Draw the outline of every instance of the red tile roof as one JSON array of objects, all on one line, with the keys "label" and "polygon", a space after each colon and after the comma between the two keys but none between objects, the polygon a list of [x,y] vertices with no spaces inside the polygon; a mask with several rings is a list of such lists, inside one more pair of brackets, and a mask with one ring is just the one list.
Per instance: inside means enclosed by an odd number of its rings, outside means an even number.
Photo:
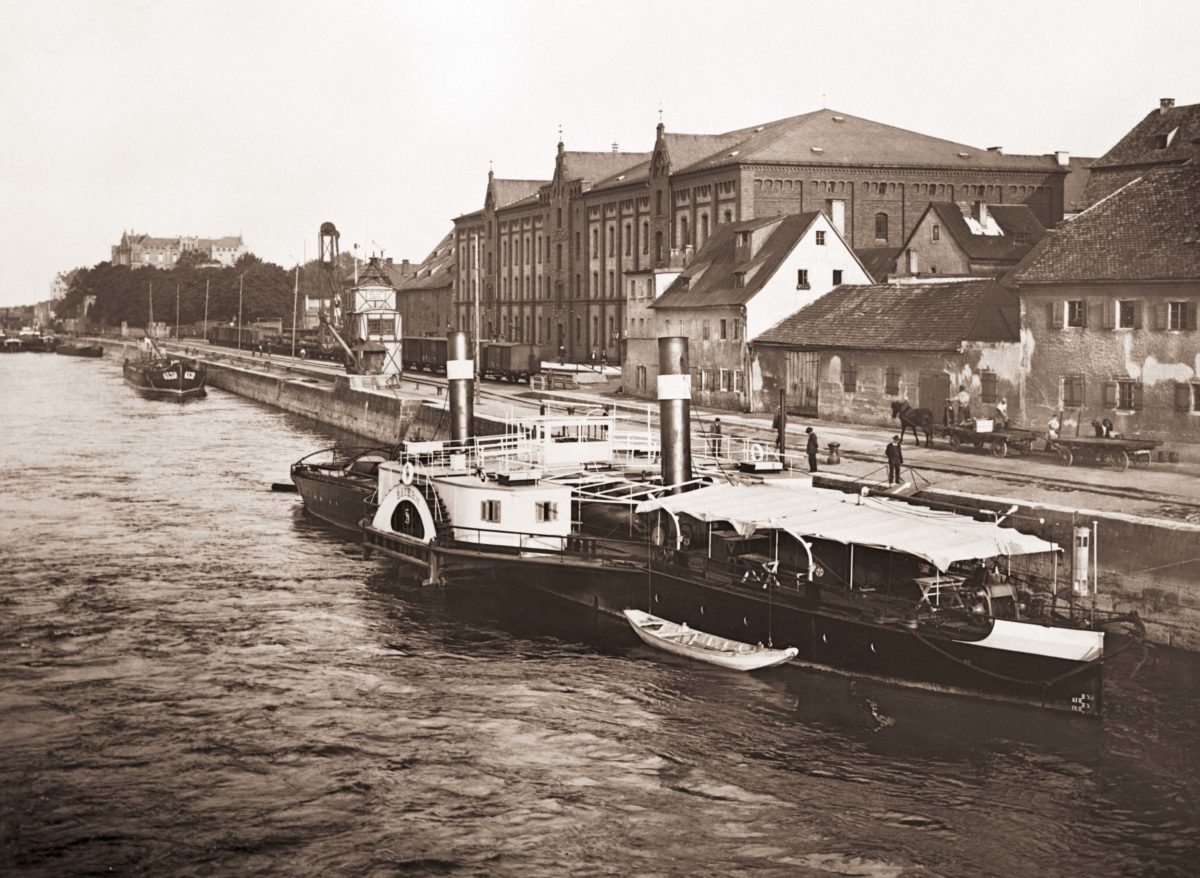
[{"label": "red tile roof", "polygon": [[756,343],[815,349],[894,350],[915,351],[957,351],[963,341],[1015,342],[1019,340],[1019,304],[1016,295],[990,280],[905,284],[842,285],[774,326],[756,339]]},{"label": "red tile roof", "polygon": [[1200,165],[1191,164],[1151,170],[1046,236],[1011,274],[1017,284],[1174,279],[1200,280]]}]

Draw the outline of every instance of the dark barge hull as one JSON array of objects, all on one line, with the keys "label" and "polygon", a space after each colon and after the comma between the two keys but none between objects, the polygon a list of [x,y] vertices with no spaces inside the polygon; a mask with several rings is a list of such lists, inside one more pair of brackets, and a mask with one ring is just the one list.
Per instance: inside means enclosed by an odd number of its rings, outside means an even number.
[{"label": "dark barge hull", "polygon": [[328,524],[356,535],[361,535],[363,518],[371,515],[373,507],[374,488],[361,482],[351,481],[342,476],[326,474],[300,466],[294,466],[291,474],[292,480],[301,496],[306,511]]},{"label": "dark barge hull", "polygon": [[436,582],[485,571],[512,586],[531,589],[619,618],[624,609],[640,609],[724,637],[781,648],[797,647],[797,664],[903,686],[1028,705],[1074,714],[1098,716],[1102,708],[1102,660],[1079,661],[1000,650],[963,641],[982,640],[990,628],[982,623],[972,635],[924,623],[918,631],[900,622],[874,619],[865,600],[857,619],[853,607],[826,608],[797,590],[778,586],[766,590],[760,585],[717,586],[680,575],[669,564],[630,559],[619,561],[558,556],[539,558],[482,551],[460,545],[438,546],[368,527],[364,528],[364,549],[369,553],[376,550],[417,567]]},{"label": "dark barge hull", "polygon": [[56,354],[83,357],[98,358],[103,356],[103,347],[97,344],[88,344],[84,345],[70,344],[61,344],[55,348]]},{"label": "dark barge hull", "polygon": [[206,396],[205,386],[206,374],[203,364],[180,360],[138,362],[126,360],[123,369],[125,381],[145,398],[183,401]]}]

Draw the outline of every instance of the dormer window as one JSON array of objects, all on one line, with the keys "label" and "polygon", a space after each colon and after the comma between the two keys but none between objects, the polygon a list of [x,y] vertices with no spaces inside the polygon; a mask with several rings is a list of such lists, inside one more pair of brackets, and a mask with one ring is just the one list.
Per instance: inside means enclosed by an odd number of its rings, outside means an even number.
[{"label": "dormer window", "polygon": [[751,233],[748,231],[743,231],[738,233],[738,246],[742,247],[746,247],[750,246],[751,238]]},{"label": "dormer window", "polygon": [[1169,132],[1160,134],[1154,136],[1155,149],[1167,149],[1171,144],[1178,130],[1178,126]]},{"label": "dormer window", "polygon": [[734,275],[734,282],[735,288],[744,288],[746,284],[746,272],[736,272]]},{"label": "dormer window", "polygon": [[815,232],[815,242],[817,246],[825,246],[826,240],[825,241],[826,235],[825,231],[819,230]]}]

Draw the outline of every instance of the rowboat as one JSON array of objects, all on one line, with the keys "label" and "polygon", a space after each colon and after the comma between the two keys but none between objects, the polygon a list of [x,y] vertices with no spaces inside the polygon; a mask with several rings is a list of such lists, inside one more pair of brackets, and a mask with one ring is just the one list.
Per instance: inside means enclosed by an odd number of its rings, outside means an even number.
[{"label": "rowboat", "polygon": [[747,671],[772,667],[786,663],[798,654],[798,648],[775,649],[728,639],[689,628],[686,623],[678,624],[638,610],[625,609],[624,614],[638,636],[646,644],[677,655],[710,663],[729,669]]}]

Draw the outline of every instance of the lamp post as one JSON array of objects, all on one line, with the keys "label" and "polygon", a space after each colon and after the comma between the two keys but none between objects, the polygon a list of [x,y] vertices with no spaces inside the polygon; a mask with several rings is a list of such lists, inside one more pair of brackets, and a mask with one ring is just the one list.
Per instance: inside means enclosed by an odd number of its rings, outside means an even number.
[{"label": "lamp post", "polygon": [[297,320],[299,277],[300,266],[297,264],[295,272],[293,312],[292,333],[291,355],[294,360],[296,353],[296,342]]},{"label": "lamp post", "polygon": [[206,340],[207,338],[208,309],[209,303],[209,293],[210,279],[206,277],[206,286],[204,311],[203,333]]}]

